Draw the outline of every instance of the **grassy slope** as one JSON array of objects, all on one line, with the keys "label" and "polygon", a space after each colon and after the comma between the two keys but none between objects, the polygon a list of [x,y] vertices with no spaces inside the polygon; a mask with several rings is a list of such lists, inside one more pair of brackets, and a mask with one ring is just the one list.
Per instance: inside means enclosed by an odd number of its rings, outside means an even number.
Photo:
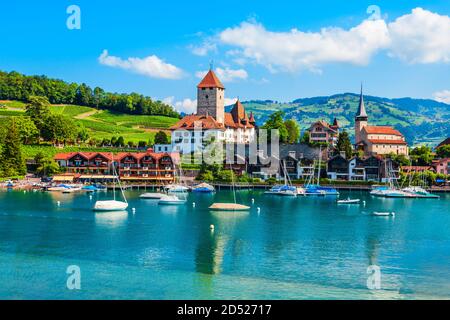
[{"label": "grassy slope", "polygon": [[[166,129],[175,123],[178,119],[161,116],[131,115],[115,113],[107,110],[98,110],[88,107],[69,105],[63,106],[55,105],[50,107],[53,112],[63,114],[73,119],[77,123],[82,123],[88,129],[90,136],[99,139],[123,136],[126,141],[147,141],[154,136],[159,129]],[[18,116],[23,115],[25,104],[17,101],[2,101],[0,104],[6,106],[6,109],[0,109],[0,117],[11,116]]]}]

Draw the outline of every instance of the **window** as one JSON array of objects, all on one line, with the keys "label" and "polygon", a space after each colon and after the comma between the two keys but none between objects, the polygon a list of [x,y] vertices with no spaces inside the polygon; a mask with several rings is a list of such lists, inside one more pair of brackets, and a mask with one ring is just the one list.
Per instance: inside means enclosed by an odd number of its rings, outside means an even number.
[{"label": "window", "polygon": [[205,95],[205,98],[208,99],[210,97],[207,95]]}]

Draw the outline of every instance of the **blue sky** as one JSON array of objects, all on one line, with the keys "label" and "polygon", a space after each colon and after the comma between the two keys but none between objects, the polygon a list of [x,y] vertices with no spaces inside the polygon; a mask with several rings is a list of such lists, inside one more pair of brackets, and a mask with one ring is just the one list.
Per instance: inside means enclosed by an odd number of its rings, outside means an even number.
[{"label": "blue sky", "polygon": [[[295,98],[357,91],[362,80],[367,94],[389,97],[401,97],[406,96],[437,99],[450,102],[450,6],[447,0],[422,1],[408,0],[367,1],[363,0],[321,1],[257,1],[253,0],[192,2],[186,1],[128,1],[42,0],[38,1],[2,2],[0,8],[2,23],[0,30],[0,70],[9,71],[15,70],[27,74],[43,74],[69,81],[86,83],[92,86],[99,86],[109,91],[142,93],[171,103],[184,111],[190,111],[195,103],[196,85],[212,60],[227,89],[227,98],[256,99],[270,99],[289,102]],[[69,15],[65,12],[69,5],[78,5],[81,10],[81,30],[69,30],[65,24]],[[369,5],[378,5],[380,16],[372,16],[366,12]]]}]

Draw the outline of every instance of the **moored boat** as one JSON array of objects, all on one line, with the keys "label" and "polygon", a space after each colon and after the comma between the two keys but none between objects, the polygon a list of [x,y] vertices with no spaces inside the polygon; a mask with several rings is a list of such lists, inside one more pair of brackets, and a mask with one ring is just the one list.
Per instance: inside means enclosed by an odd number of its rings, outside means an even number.
[{"label": "moored boat", "polygon": [[129,207],[127,202],[112,200],[106,200],[104,201],[96,201],[96,202],[93,209],[95,211],[118,211],[125,210]]},{"label": "moored boat", "polygon": [[151,193],[145,193],[140,195],[139,197],[142,199],[160,199],[165,196],[166,196],[166,194],[153,192]]},{"label": "moored boat", "polygon": [[180,199],[178,196],[174,195],[164,195],[159,199],[158,204],[161,205],[179,205],[184,204],[188,201],[185,199]]},{"label": "moored boat", "polygon": [[360,199],[354,199],[346,198],[348,199],[337,200],[337,203],[340,204],[358,204],[360,203]]},{"label": "moored boat", "polygon": [[250,207],[245,205],[234,203],[213,203],[209,208],[210,210],[223,211],[247,211],[251,208]]},{"label": "moored boat", "polygon": [[395,217],[395,212],[378,212],[374,211],[372,214],[372,215],[377,216],[390,216]]},{"label": "moored boat", "polygon": [[192,192],[205,193],[210,193],[215,192],[215,188],[212,186],[206,183],[201,183],[197,185],[192,187]]}]

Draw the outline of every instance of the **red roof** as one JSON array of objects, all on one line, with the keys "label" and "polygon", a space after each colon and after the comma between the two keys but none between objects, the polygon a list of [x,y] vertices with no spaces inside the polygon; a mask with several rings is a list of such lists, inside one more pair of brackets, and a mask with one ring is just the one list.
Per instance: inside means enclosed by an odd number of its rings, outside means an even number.
[{"label": "red roof", "polygon": [[207,88],[211,87],[214,88],[218,88],[225,89],[225,88],[216,75],[213,70],[209,70],[208,72],[202,80],[198,85],[197,87],[200,88]]},{"label": "red roof", "polygon": [[79,155],[89,160],[94,158],[98,155],[103,155],[106,159],[110,160],[114,157],[114,161],[121,160],[127,156],[131,156],[138,160],[146,156],[150,156],[157,160],[165,156],[169,156],[175,161],[179,160],[179,153],[156,153],[148,151],[146,152],[120,152],[113,156],[111,152],[76,152],[60,153],[55,155],[54,158],[56,160],[68,160],[75,156],[75,155]]},{"label": "red roof", "polygon": [[439,144],[438,144],[436,148],[438,148],[445,145],[450,145],[450,137],[447,138]]},{"label": "red roof", "polygon": [[406,145],[407,143],[405,141],[401,140],[397,140],[381,139],[369,139],[367,140],[373,144],[395,144]]},{"label": "red roof", "polygon": [[249,122],[251,123],[255,123],[255,121],[254,116],[252,111],[250,114]]},{"label": "red roof", "polygon": [[[218,122],[212,116],[200,115],[188,115],[180,120],[174,125],[169,128],[172,130],[182,129],[187,130],[195,130],[195,122],[200,122],[201,127],[199,128],[207,130],[208,129],[215,129],[224,130],[225,128],[223,124]],[[226,113],[225,116],[226,119]]]},{"label": "red roof", "polygon": [[399,131],[389,126],[366,126],[362,128],[369,134],[379,134],[392,135],[403,136]]}]

